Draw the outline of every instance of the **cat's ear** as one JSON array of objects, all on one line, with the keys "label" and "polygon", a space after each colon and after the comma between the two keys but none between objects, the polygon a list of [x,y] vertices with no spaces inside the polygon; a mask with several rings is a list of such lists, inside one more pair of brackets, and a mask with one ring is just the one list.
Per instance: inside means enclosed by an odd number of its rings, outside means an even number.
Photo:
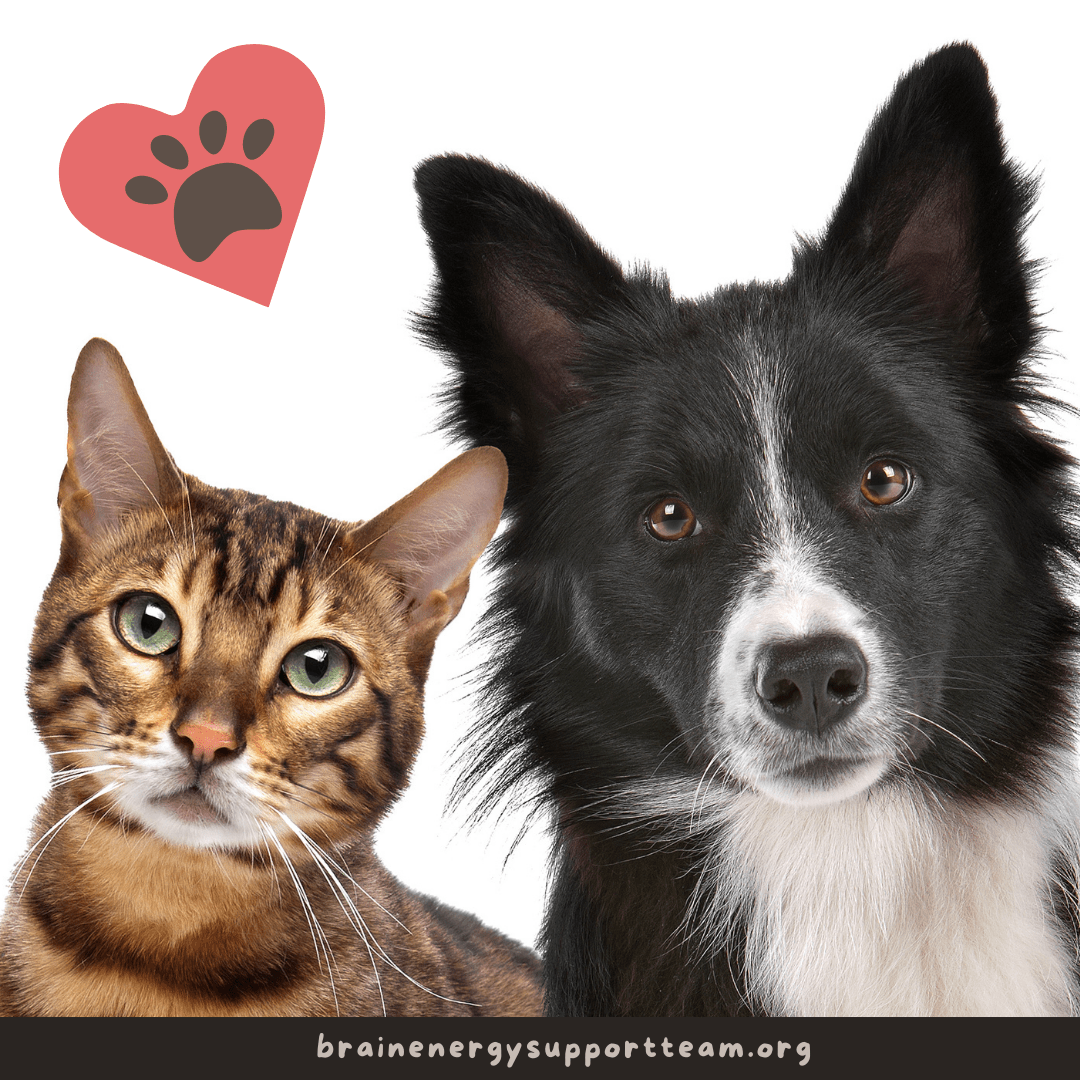
[{"label": "cat's ear", "polygon": [[969,344],[978,343],[1000,375],[1011,375],[1010,365],[1029,348],[1036,332],[1030,295],[1031,268],[1024,258],[1022,235],[1035,195],[1035,183],[1008,160],[985,65],[973,47],[958,43],[934,52],[903,77],[869,129],[850,179],[823,240],[824,253],[860,267],[873,264],[907,290],[925,310],[959,333]]},{"label": "cat's ear", "polygon": [[70,555],[93,542],[103,531],[115,528],[125,514],[149,507],[162,507],[182,492],[182,481],[175,466],[156,435],[120,354],[106,341],[94,338],[81,350],[72,379],[68,407],[67,464],[62,475],[58,497],[65,536],[65,548]]},{"label": "cat's ear", "polygon": [[510,473],[507,506],[513,506],[529,485],[543,449],[549,421],[583,401],[583,388],[576,382],[573,364],[581,339],[582,323],[622,296],[626,283],[620,268],[558,203],[514,174],[478,158],[450,154],[423,161],[414,174],[422,221],[437,271],[428,307],[415,323],[420,336],[451,359],[457,373],[446,399],[451,406],[447,426],[471,445],[494,444],[506,454]]},{"label": "cat's ear", "polygon": [[494,447],[479,447],[460,455],[399,502],[358,528],[351,541],[367,549],[367,558],[382,563],[402,587],[409,625],[410,650],[425,669],[437,635],[460,609],[468,589],[470,571],[498,528],[507,482],[507,468],[503,454]]}]

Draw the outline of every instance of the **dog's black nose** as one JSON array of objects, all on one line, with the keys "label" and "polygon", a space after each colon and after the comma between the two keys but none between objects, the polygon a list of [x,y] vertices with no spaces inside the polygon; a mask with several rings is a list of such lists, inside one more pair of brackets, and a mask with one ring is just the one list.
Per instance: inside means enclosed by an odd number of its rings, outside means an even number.
[{"label": "dog's black nose", "polygon": [[866,693],[866,660],[859,646],[849,638],[838,635],[821,635],[797,640],[777,642],[765,646],[758,652],[755,673],[756,691],[768,715],[785,726],[819,735],[829,727],[846,719]]}]

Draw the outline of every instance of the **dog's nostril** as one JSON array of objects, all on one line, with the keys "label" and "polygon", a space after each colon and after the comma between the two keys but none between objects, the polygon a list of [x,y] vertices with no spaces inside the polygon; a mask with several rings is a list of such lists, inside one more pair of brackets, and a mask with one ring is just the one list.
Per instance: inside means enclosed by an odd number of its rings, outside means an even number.
[{"label": "dog's nostril", "polygon": [[765,695],[766,699],[773,707],[782,709],[797,704],[802,696],[798,686],[794,682],[784,679],[780,679],[774,684],[768,687]]},{"label": "dog's nostril", "polygon": [[772,719],[786,726],[820,735],[829,727],[847,718],[862,699],[866,691],[866,660],[857,643],[841,635],[821,635],[814,637],[771,643],[758,651],[755,672],[755,686],[763,708]]},{"label": "dog's nostril", "polygon": [[841,669],[833,673],[827,684],[828,693],[842,700],[860,692],[862,683],[861,678],[862,673],[849,669]]}]

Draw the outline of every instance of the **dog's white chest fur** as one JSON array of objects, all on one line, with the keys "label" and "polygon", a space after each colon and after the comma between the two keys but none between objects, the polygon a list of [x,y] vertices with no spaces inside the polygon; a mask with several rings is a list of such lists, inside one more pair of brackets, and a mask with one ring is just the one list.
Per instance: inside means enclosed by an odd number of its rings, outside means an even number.
[{"label": "dog's white chest fur", "polygon": [[1049,883],[1041,858],[1047,847],[1038,818],[1024,811],[994,811],[916,806],[917,795],[889,791],[820,808],[792,807],[752,793],[737,797],[729,822],[728,842],[713,879],[722,921],[736,904],[749,914],[747,956],[750,989],[772,1012],[801,1015],[1069,1015],[1077,1006],[1068,958],[1048,919]]}]

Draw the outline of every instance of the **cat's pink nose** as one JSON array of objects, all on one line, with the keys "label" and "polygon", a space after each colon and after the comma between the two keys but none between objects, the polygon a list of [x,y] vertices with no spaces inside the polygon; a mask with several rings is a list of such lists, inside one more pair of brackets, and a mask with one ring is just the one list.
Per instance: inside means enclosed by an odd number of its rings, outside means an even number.
[{"label": "cat's pink nose", "polygon": [[192,746],[191,754],[194,761],[201,763],[209,763],[219,749],[235,750],[238,745],[236,731],[231,724],[206,717],[185,722],[177,726],[176,733],[180,738],[188,740]]}]

